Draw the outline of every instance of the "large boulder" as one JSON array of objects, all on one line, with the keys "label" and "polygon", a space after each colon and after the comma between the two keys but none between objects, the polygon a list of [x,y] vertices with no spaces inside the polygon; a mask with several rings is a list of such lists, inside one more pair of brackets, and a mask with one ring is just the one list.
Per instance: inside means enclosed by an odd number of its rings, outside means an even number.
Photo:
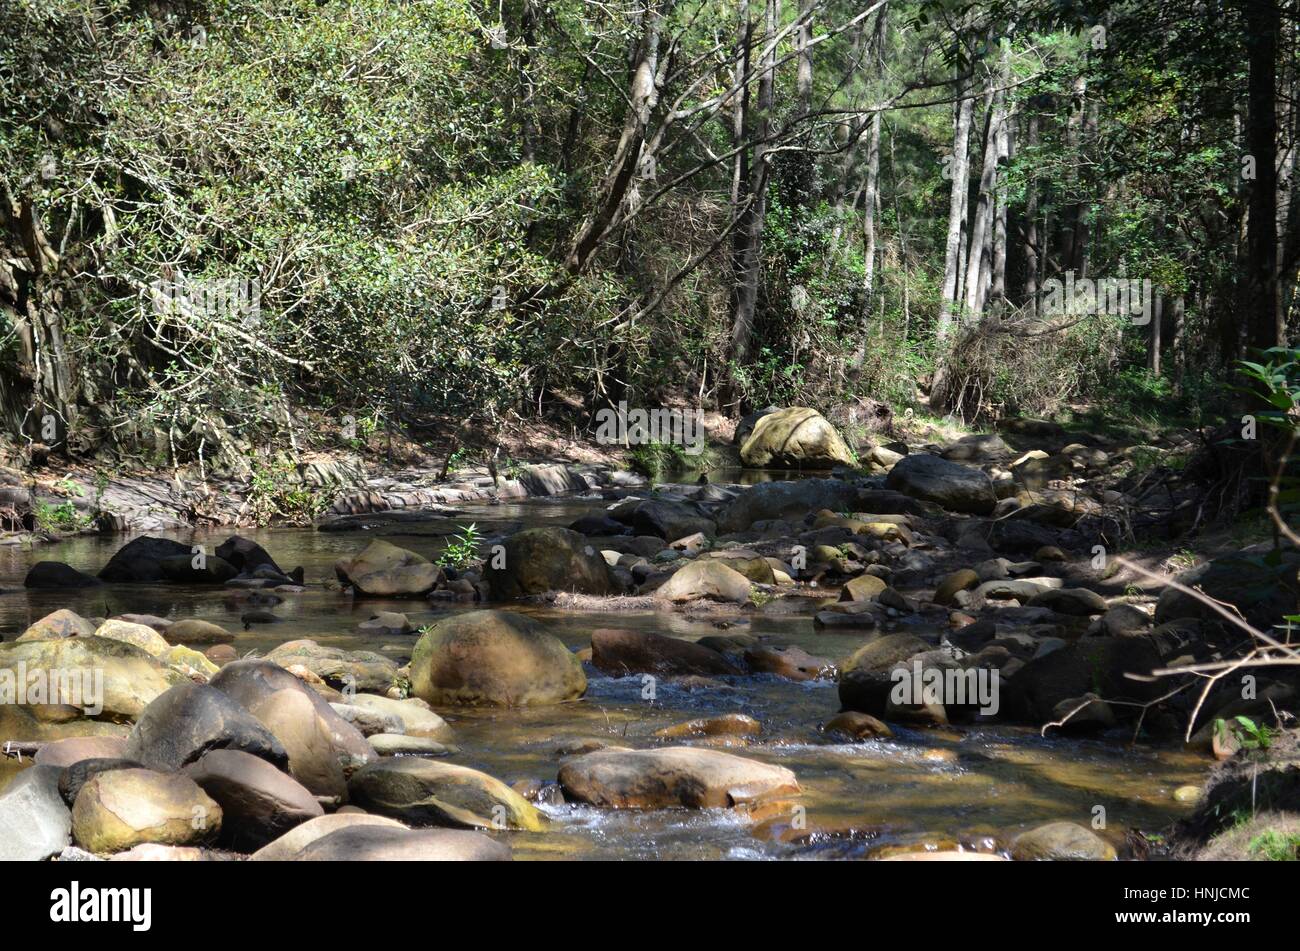
[{"label": "large boulder", "polygon": [[657,536],[670,542],[698,533],[711,537],[717,532],[715,522],[694,503],[660,500],[643,500],[625,504],[615,509],[612,514],[614,519],[631,527],[636,535]]},{"label": "large boulder", "polygon": [[815,410],[802,407],[791,407],[764,415],[756,421],[740,449],[741,460],[744,465],[759,468],[797,468],[830,469],[837,465],[856,465],[855,458],[834,426]]},{"label": "large boulder", "polygon": [[85,736],[83,737],[71,737],[46,743],[35,753],[34,762],[38,765],[49,765],[64,768],[85,760],[105,758],[117,758],[125,756],[126,739],[117,737],[103,737]]},{"label": "large boulder", "polygon": [[[0,645],[0,709],[24,699],[19,677],[26,677],[25,699],[28,706],[35,708],[44,705],[65,707],[72,716],[88,716],[116,722],[135,721],[152,701],[184,678],[138,647],[119,641],[93,636],[79,636],[61,639]],[[38,683],[44,688],[43,697],[38,698],[33,692]],[[5,739],[24,739],[28,737],[9,735]]]},{"label": "large boulder", "polygon": [[445,578],[441,568],[420,555],[382,540],[375,540],[355,558],[338,560],[334,567],[340,582],[352,586],[357,592],[367,595],[395,597],[421,596],[426,594]]},{"label": "large boulder", "polygon": [[141,536],[133,539],[115,553],[98,575],[101,580],[109,582],[160,582],[169,580],[165,572],[163,562],[170,558],[183,558],[189,560],[195,556],[191,546],[171,539],[148,536]]},{"label": "large boulder", "polygon": [[1020,861],[1050,860],[1057,861],[1113,861],[1117,856],[1114,846],[1090,830],[1069,821],[1058,821],[1041,826],[1021,834],[1012,842],[1011,853],[1013,859]]},{"label": "large boulder", "polygon": [[170,645],[156,630],[146,625],[115,619],[108,619],[94,631],[94,636],[114,640],[133,645],[155,657],[160,657],[168,652]]},{"label": "large boulder", "polygon": [[204,620],[191,618],[179,620],[169,625],[163,633],[168,643],[189,646],[202,645],[227,644],[235,641],[235,635],[220,626]]},{"label": "large boulder", "polygon": [[231,749],[260,757],[282,767],[289,761],[287,751],[271,732],[243,706],[213,686],[185,683],[172,688],[149,705],[132,730],[123,755],[153,769],[164,771],[176,770],[196,761],[211,749]]},{"label": "large boulder", "polygon": [[451,829],[405,830],[366,825],[341,829],[316,840],[291,857],[296,861],[510,861],[511,847],[480,832]]},{"label": "large boulder", "polygon": [[401,734],[408,736],[447,741],[452,738],[452,730],[443,718],[431,709],[426,701],[416,698],[398,700],[372,694],[358,693],[351,700],[351,704],[386,718],[395,718],[401,727]]},{"label": "large boulder", "polygon": [[0,794],[0,861],[41,861],[58,854],[71,843],[71,815],[59,792],[58,783],[62,768],[52,765],[35,765],[19,773]]},{"label": "large boulder", "polygon": [[222,815],[220,806],[189,778],[179,773],[162,773],[144,769],[125,769],[100,773],[88,781],[79,792],[72,809],[72,837],[80,847],[94,853],[107,853],[124,851],[142,843],[185,846],[206,844],[216,839],[221,829]]},{"label": "large boulder", "polygon": [[990,514],[997,502],[991,479],[982,471],[933,455],[921,453],[906,456],[893,467],[886,479],[886,486],[918,499],[934,503],[949,511],[980,515]]},{"label": "large boulder", "polygon": [[555,527],[540,527],[518,532],[504,541],[500,567],[495,557],[490,560],[484,576],[494,600],[510,600],[551,591],[565,591],[596,595],[618,594],[620,587],[600,552],[582,536],[567,529]]},{"label": "large boulder", "polygon": [[261,566],[267,566],[279,575],[289,576],[278,565],[267,551],[257,543],[243,536],[233,535],[216,548],[215,553],[218,557],[229,563],[241,573],[251,573]]},{"label": "large boulder", "polygon": [[752,592],[751,583],[747,577],[717,559],[701,559],[688,564],[677,571],[655,591],[653,596],[659,600],[679,603],[704,599],[743,604],[749,600]]},{"label": "large boulder", "polygon": [[32,566],[24,580],[24,587],[32,589],[71,589],[97,586],[103,583],[99,579],[84,573],[64,563],[52,561],[41,561]]},{"label": "large boulder", "polygon": [[183,771],[221,806],[223,819],[220,843],[236,851],[251,852],[267,844],[297,825],[323,815],[323,809],[309,790],[265,760],[251,754],[229,749],[213,749]]},{"label": "large boulder", "polygon": [[700,644],[651,632],[610,629],[598,629],[592,633],[592,663],[598,670],[615,677],[643,673],[667,676],[716,675],[737,675],[743,672],[720,652]]},{"label": "large boulder", "polygon": [[729,808],[797,794],[801,791],[795,775],[790,769],[710,749],[690,747],[671,747],[648,750],[608,749],[564,759],[558,777],[567,798],[605,808],[657,809],[666,808]]},{"label": "large boulder", "polygon": [[227,664],[210,682],[211,687],[224,693],[247,710],[274,736],[287,753],[289,773],[314,794],[347,798],[347,776],[363,765],[377,759],[377,754],[358,730],[336,713],[323,698],[288,671],[271,662],[260,660],[246,660]]},{"label": "large boulder", "polygon": [[[724,533],[742,532],[757,521],[789,517],[801,519],[807,514],[824,509],[835,511],[858,511],[862,492],[850,483],[835,479],[800,479],[796,480],[762,483],[744,491],[723,507],[717,518],[718,530]],[[883,512],[879,507],[870,511]]]},{"label": "large boulder", "polygon": [[[1198,588],[1211,598],[1236,606],[1250,624],[1266,632],[1286,616],[1300,613],[1300,581],[1297,573],[1300,568],[1300,553],[1286,552],[1274,564],[1267,560],[1267,552],[1248,550],[1227,555],[1177,575],[1175,580],[1185,587]],[[1198,598],[1168,586],[1161,594],[1155,609],[1155,623],[1161,624],[1182,618],[1218,620],[1222,617]]]},{"label": "large boulder", "polygon": [[544,815],[507,785],[484,773],[463,766],[421,758],[406,757],[385,759],[360,769],[350,780],[349,791],[352,802],[371,812],[419,825],[540,831],[546,825]]},{"label": "large boulder", "polygon": [[417,697],[435,705],[474,705],[519,706],[553,703],[576,699],[585,693],[587,684],[579,660],[562,642],[525,616],[505,611],[476,611],[449,617],[430,628],[416,644],[410,665],[412,692]]}]

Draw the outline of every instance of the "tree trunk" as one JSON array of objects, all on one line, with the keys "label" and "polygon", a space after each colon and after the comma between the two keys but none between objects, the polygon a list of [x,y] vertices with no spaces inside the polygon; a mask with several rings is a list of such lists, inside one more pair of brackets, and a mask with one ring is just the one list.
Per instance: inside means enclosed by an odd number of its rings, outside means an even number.
[{"label": "tree trunk", "polygon": [[1249,346],[1262,349],[1280,345],[1286,339],[1278,298],[1276,225],[1277,207],[1277,175],[1276,60],[1280,18],[1277,0],[1245,0],[1243,6],[1247,30],[1245,38],[1248,64],[1248,113],[1246,133],[1247,147],[1255,162],[1255,180],[1250,184],[1246,269],[1246,293]]}]

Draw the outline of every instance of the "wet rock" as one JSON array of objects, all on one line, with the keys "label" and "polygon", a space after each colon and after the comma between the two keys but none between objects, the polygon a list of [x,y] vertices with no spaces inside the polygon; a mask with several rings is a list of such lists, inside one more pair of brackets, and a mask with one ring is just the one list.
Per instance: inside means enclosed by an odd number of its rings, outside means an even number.
[{"label": "wet rock", "polygon": [[757,736],[763,731],[760,721],[743,714],[733,713],[711,717],[695,719],[656,730],[654,736],[664,738],[702,737],[707,736]]},{"label": "wet rock", "polygon": [[413,652],[410,677],[413,695],[435,705],[464,705],[522,706],[560,702],[581,697],[588,686],[580,662],[560,641],[529,618],[507,611],[477,611],[447,618],[422,635]]},{"label": "wet rock", "polygon": [[813,656],[797,646],[781,647],[760,646],[747,649],[744,653],[745,662],[751,673],[772,674],[794,681],[808,681],[821,679],[833,674],[834,666],[827,658]]},{"label": "wet rock", "polygon": [[615,509],[613,513],[614,518],[629,525],[637,535],[656,536],[671,542],[697,534],[710,538],[716,534],[716,523],[696,503],[655,500],[642,500],[628,503]]},{"label": "wet rock", "polygon": [[759,468],[791,468],[830,469],[839,464],[855,466],[856,459],[834,426],[815,410],[801,407],[791,407],[760,416],[739,448],[743,465]]},{"label": "wet rock", "polygon": [[283,571],[265,549],[254,541],[239,535],[233,535],[216,548],[215,554],[230,564],[240,573],[250,573],[262,566],[268,567],[277,575],[291,577],[290,573]]},{"label": "wet rock", "polygon": [[1053,710],[1052,721],[1061,725],[1056,728],[1064,732],[1083,733],[1107,730],[1115,726],[1118,721],[1110,705],[1093,693],[1089,693],[1080,697],[1063,700]]},{"label": "wet rock", "polygon": [[936,590],[934,598],[935,603],[945,605],[955,604],[957,594],[971,589],[978,586],[980,579],[975,570],[963,568],[949,574],[941,582]]},{"label": "wet rock", "polygon": [[[743,492],[721,510],[718,517],[718,532],[731,533],[743,531],[758,521],[793,516],[801,518],[808,513],[825,508],[834,511],[857,511],[862,493],[850,483],[835,479],[801,479],[797,480],[762,483]],[[883,512],[888,510],[875,506],[872,511]]]},{"label": "wet rock", "polygon": [[405,614],[394,612],[378,612],[356,626],[357,634],[366,635],[397,636],[411,633],[414,628]]},{"label": "wet rock", "polygon": [[864,574],[850,580],[842,588],[839,600],[843,602],[859,602],[872,601],[889,586],[882,578],[867,574]]},{"label": "wet rock", "polygon": [[1061,821],[1046,824],[1017,836],[1012,843],[1011,852],[1012,858],[1018,861],[1052,860],[1057,861],[1114,861],[1117,856],[1114,847],[1091,831],[1074,823]]},{"label": "wet rock", "polygon": [[163,562],[170,558],[184,558],[187,563],[195,556],[190,546],[171,539],[148,536],[140,536],[133,539],[115,553],[98,575],[102,581],[121,583],[155,583],[169,580],[164,571]]},{"label": "wet rock", "polygon": [[197,760],[211,749],[230,749],[258,756],[282,767],[289,761],[287,751],[271,732],[243,706],[214,686],[185,683],[173,687],[151,704],[137,722],[127,742],[124,754],[149,768],[162,771],[177,770]]},{"label": "wet rock", "polygon": [[714,600],[741,604],[748,601],[752,593],[751,582],[745,576],[717,560],[702,560],[689,563],[677,571],[654,592],[654,597],[660,600],[679,603],[702,599]]},{"label": "wet rock", "polygon": [[61,769],[53,765],[35,765],[19,773],[0,794],[0,861],[42,861],[58,854],[71,843],[71,814],[59,793],[58,782]]},{"label": "wet rock", "polygon": [[603,750],[567,759],[561,765],[558,779],[568,799],[606,808],[656,809],[677,807],[696,808],[728,808],[796,794],[801,791],[794,773],[789,769],[710,749],[687,747],[671,747],[651,750]]},{"label": "wet rock", "polygon": [[837,715],[824,725],[824,731],[829,734],[838,735],[857,740],[880,738],[890,738],[893,734],[889,727],[882,721],[871,715],[854,711],[847,711]]},{"label": "wet rock", "polygon": [[76,589],[96,586],[104,583],[99,579],[88,575],[61,562],[49,561],[41,561],[32,566],[24,580],[24,587],[31,589]]},{"label": "wet rock", "polygon": [[206,753],[196,762],[186,767],[183,772],[221,806],[222,822],[221,844],[239,852],[251,852],[267,844],[297,825],[323,815],[323,809],[310,791],[263,759],[237,750],[217,749]]},{"label": "wet rock", "polygon": [[899,461],[891,470],[886,480],[886,486],[916,498],[935,503],[950,511],[981,515],[990,513],[997,502],[989,476],[981,471],[928,454],[913,454]]},{"label": "wet rock", "polygon": [[444,578],[443,570],[420,555],[382,540],[375,540],[355,558],[338,560],[335,564],[335,571],[341,583],[352,586],[359,593],[373,596],[406,597],[422,596],[433,590]]},{"label": "wet rock", "polygon": [[402,726],[399,732],[409,736],[448,741],[453,738],[453,731],[446,721],[429,707],[428,703],[418,698],[398,700],[371,694],[357,694],[350,700],[353,706],[365,708],[398,720]]},{"label": "wet rock", "polygon": [[235,640],[234,634],[215,624],[198,619],[184,619],[171,623],[163,633],[169,643],[189,646],[202,645],[227,644]]},{"label": "wet rock", "polygon": [[738,675],[743,672],[720,653],[697,643],[647,632],[612,629],[598,629],[592,633],[592,664],[597,669],[612,676],[619,677],[631,674],[647,673],[668,676],[701,675],[707,676]]},{"label": "wet rock", "polygon": [[359,732],[335,713],[321,696],[286,670],[273,663],[256,659],[227,664],[212,680],[210,686],[224,693],[254,716],[274,737],[287,753],[289,774],[316,795],[347,797],[347,776],[378,755]]},{"label": "wet rock", "polygon": [[1162,664],[1160,656],[1148,639],[1095,637],[1081,639],[1030,661],[1012,678],[1003,691],[1005,708],[1033,721],[1048,722],[1061,702],[1092,692],[1111,701],[1119,700],[1142,702],[1151,699],[1167,687],[1162,684],[1131,680],[1125,674],[1132,673],[1146,676]]},{"label": "wet rock", "polygon": [[414,824],[475,828],[516,829],[539,832],[545,825],[545,817],[533,806],[502,782],[484,773],[463,766],[420,758],[382,759],[359,770],[348,783],[351,802],[368,811]]},{"label": "wet rock", "polygon": [[582,516],[568,525],[568,529],[582,535],[591,537],[612,536],[624,536],[631,533],[631,528],[621,522],[602,514],[593,513]]},{"label": "wet rock", "polygon": [[510,600],[551,591],[565,591],[596,595],[618,594],[619,588],[600,552],[581,535],[563,528],[535,528],[516,533],[504,541],[503,567],[490,565],[483,576],[494,600]]},{"label": "wet rock", "polygon": [[841,668],[844,673],[857,670],[874,671],[887,671],[896,664],[905,661],[918,654],[930,650],[932,645],[918,637],[908,634],[888,634],[869,641],[853,653]]},{"label": "wet rock", "polygon": [[235,577],[238,573],[234,567],[215,555],[199,555],[188,553],[159,559],[158,568],[163,580],[179,584],[223,584]]},{"label": "wet rock", "polygon": [[368,738],[375,751],[381,756],[409,755],[414,756],[443,756],[458,752],[458,748],[426,737],[389,733],[371,734]]},{"label": "wet rock", "polygon": [[65,638],[91,636],[95,633],[95,625],[69,609],[59,609],[42,618],[27,628],[14,642],[21,643],[56,640]]},{"label": "wet rock", "polygon": [[332,832],[311,843],[290,858],[294,861],[508,861],[512,858],[509,846],[478,832],[448,829],[428,830],[405,830],[366,825],[346,828]]},{"label": "wet rock", "polygon": [[221,829],[222,816],[220,806],[190,779],[179,773],[162,773],[144,769],[129,769],[100,773],[82,787],[72,809],[72,836],[79,846],[93,853],[119,852],[143,843],[171,845],[201,845],[215,840]]}]

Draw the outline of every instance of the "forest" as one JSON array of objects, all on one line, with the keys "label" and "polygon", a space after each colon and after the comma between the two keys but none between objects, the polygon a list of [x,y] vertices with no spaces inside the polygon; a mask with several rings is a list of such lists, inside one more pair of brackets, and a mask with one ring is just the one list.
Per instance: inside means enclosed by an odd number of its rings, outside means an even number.
[{"label": "forest", "polygon": [[[1277,0],[0,0],[0,745],[0,859],[98,856],[371,859],[629,858],[1296,859],[1300,854],[1300,663],[1291,628],[1300,618],[1300,348],[1300,3]],[[110,805],[126,798],[160,815],[126,830]],[[693,824],[680,809],[742,814]]]}]

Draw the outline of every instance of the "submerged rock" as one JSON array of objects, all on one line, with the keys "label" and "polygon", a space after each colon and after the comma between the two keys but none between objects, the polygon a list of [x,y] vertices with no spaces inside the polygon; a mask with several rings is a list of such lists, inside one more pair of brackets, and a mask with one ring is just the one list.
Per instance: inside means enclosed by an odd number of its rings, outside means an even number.
[{"label": "submerged rock", "polygon": [[1012,858],[1019,861],[1050,860],[1059,861],[1111,861],[1117,858],[1116,851],[1112,845],[1091,831],[1072,822],[1060,821],[1046,824],[1017,836],[1011,845]]},{"label": "submerged rock", "polygon": [[716,675],[738,675],[743,672],[722,654],[701,644],[648,632],[603,628],[592,633],[592,663],[597,669],[614,677],[645,673],[667,676]]},{"label": "submerged rock", "polygon": [[545,826],[545,817],[533,806],[502,782],[484,773],[459,765],[419,758],[383,759],[358,771],[348,784],[351,800],[366,810],[414,824],[539,831]]}]

